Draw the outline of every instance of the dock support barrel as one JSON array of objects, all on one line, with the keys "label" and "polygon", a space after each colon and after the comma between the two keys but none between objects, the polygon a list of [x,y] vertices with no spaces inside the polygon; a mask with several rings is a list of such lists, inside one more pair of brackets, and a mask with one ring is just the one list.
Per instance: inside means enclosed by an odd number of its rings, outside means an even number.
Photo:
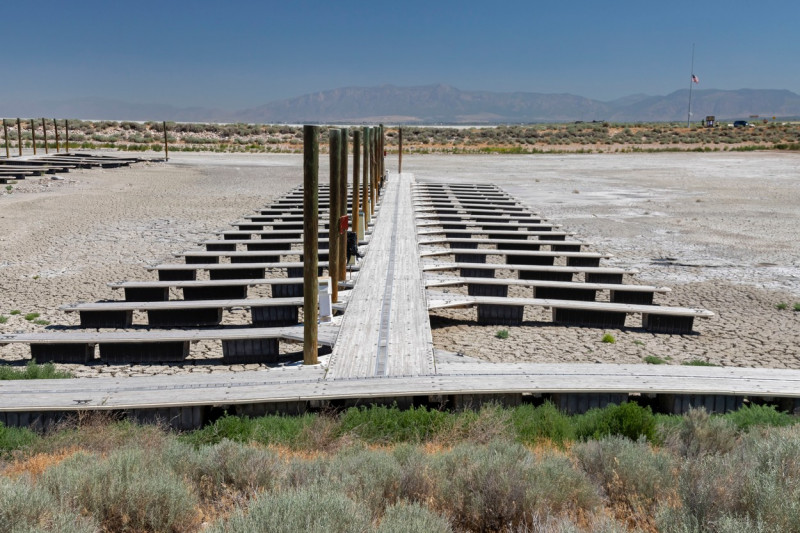
[{"label": "dock support barrel", "polygon": [[507,325],[512,326],[521,325],[523,318],[524,306],[510,305],[482,304],[477,304],[477,316],[479,325]]},{"label": "dock support barrel", "polygon": [[228,364],[278,363],[279,354],[279,340],[276,338],[263,339],[261,338],[248,339],[222,340],[223,356],[223,362]]},{"label": "dock support barrel", "polygon": [[156,342],[121,343],[107,342],[100,343],[100,360],[109,363],[145,363],[178,362],[182,361],[188,356],[190,348],[189,341],[162,341]]},{"label": "dock support barrel", "polygon": [[52,344],[38,343],[30,343],[31,358],[38,363],[46,363],[85,364],[94,359],[94,345],[86,343],[56,343]]}]

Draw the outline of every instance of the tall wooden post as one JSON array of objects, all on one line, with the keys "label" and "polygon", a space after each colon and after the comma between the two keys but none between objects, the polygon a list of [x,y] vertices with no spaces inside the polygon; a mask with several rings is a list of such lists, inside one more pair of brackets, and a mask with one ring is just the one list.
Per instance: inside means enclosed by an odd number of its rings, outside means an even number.
[{"label": "tall wooden post", "polygon": [[[341,128],[341,152],[339,182],[339,217],[347,215],[348,185],[348,147],[349,141],[347,128]],[[347,242],[347,233],[345,228],[345,233],[339,236],[338,280],[343,281],[346,279],[346,274],[347,258],[346,254]],[[339,230],[337,222],[337,232]]]},{"label": "tall wooden post", "polygon": [[401,126],[398,130],[399,149],[398,154],[398,174],[402,173],[402,163],[403,149],[402,130]]},{"label": "tall wooden post", "polygon": [[373,198],[372,197],[373,212],[375,210],[380,193],[378,178],[378,135],[379,133],[377,128],[373,128],[372,142],[371,165],[373,186],[372,188]]},{"label": "tall wooden post", "polygon": [[54,127],[55,142],[56,148],[56,153],[60,152],[59,141],[58,129],[57,125],[57,121],[55,118],[53,119]]},{"label": "tall wooden post", "polygon": [[33,119],[30,119],[31,132],[32,140],[33,151],[33,155],[37,154],[36,142],[35,131],[35,123]]},{"label": "tall wooden post", "polygon": [[44,144],[45,154],[49,154],[48,146],[48,142],[46,132],[46,122],[44,118],[41,119],[42,123],[43,132]]},{"label": "tall wooden post", "polygon": [[68,120],[65,119],[65,154],[69,154],[70,149],[69,144],[69,127]]},{"label": "tall wooden post", "polygon": [[166,123],[167,122],[163,121],[164,144],[165,154],[165,160],[167,161],[169,160],[168,145],[168,133]]},{"label": "tall wooden post", "polygon": [[10,158],[9,148],[8,133],[8,129],[5,117],[3,120],[4,138],[5,149],[6,155],[6,159]]},{"label": "tall wooden post", "polygon": [[339,246],[338,224],[339,214],[339,181],[341,150],[341,132],[337,129],[329,129],[329,136],[330,179],[329,186],[329,254],[329,274],[331,278],[331,287],[332,303],[338,303],[338,276],[339,270],[338,266]]},{"label": "tall wooden post", "polygon": [[362,202],[365,215],[365,225],[364,232],[366,233],[371,217],[372,212],[370,198],[370,173],[369,164],[370,128],[365,126],[363,130],[364,136],[363,165],[363,200]]},{"label": "tall wooden post", "polygon": [[385,178],[385,129],[383,124],[379,124],[379,157],[380,165],[379,163],[380,178],[381,188],[383,187]]},{"label": "tall wooden post", "polygon": [[18,153],[20,157],[23,155],[22,146],[21,123],[20,118],[17,118],[17,122],[18,142]]},{"label": "tall wooden post", "polygon": [[360,227],[359,213],[360,211],[360,197],[361,193],[360,186],[360,156],[361,131],[356,129],[353,133],[353,181],[351,198],[352,206],[351,205],[352,221],[352,230],[358,238]]},{"label": "tall wooden post", "polygon": [[304,176],[303,189],[304,235],[303,243],[304,253],[304,341],[303,350],[304,364],[318,364],[318,260],[319,183],[319,147],[318,143],[319,127],[306,125],[304,129]]}]

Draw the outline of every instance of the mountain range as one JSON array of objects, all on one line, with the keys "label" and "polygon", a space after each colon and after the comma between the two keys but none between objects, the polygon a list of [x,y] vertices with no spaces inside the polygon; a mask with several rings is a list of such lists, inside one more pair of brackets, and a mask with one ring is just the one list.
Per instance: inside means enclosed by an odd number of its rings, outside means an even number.
[{"label": "mountain range", "polygon": [[[10,117],[45,117],[116,120],[165,120],[185,122],[305,123],[474,124],[585,121],[646,122],[686,120],[689,106],[689,89],[679,90],[664,96],[632,95],[610,101],[602,101],[569,94],[548,94],[523,92],[503,93],[484,91],[463,91],[451,86],[439,84],[415,87],[401,87],[389,85],[374,87],[348,87],[307,94],[299,97],[271,102],[257,107],[235,111],[198,107],[185,108],[160,104],[136,104],[101,98],[87,98],[47,102],[0,102],[0,115]],[[692,120],[701,120],[707,115],[714,115],[719,119],[747,118],[754,115],[787,118],[800,117],[800,95],[787,90],[757,89],[723,90],[706,89],[692,91]]]}]

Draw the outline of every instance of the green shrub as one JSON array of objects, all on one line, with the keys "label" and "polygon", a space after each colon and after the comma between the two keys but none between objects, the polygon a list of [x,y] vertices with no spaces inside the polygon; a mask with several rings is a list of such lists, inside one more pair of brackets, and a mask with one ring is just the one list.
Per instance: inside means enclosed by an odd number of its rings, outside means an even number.
[{"label": "green shrub", "polygon": [[21,314],[21,311],[19,310],[11,310],[9,314],[12,315],[17,315]]},{"label": "green shrub", "polygon": [[210,533],[294,533],[298,532],[311,533],[354,533],[370,531],[370,517],[361,506],[337,491],[335,487],[312,487],[288,491],[283,493],[263,493],[252,500],[246,510],[239,508],[226,520],[216,523],[206,530]]},{"label": "green shrub", "polygon": [[685,366],[692,366],[713,367],[718,367],[719,365],[704,360],[698,359],[691,359],[693,360],[683,361],[681,364]]},{"label": "green shrub", "polygon": [[257,418],[242,417],[226,415],[207,426],[199,430],[186,434],[181,439],[196,446],[219,443],[226,439],[236,442],[245,443],[253,441],[263,444],[279,444],[293,447],[297,446],[305,429],[313,423],[317,416],[310,414],[298,416],[270,415]]},{"label": "green shrub", "polygon": [[39,318],[40,314],[35,312],[31,312],[33,313],[26,313],[28,314],[24,315],[24,319],[28,321],[31,321],[35,319]]},{"label": "green shrub", "polygon": [[728,453],[736,443],[736,428],[730,419],[722,417],[712,417],[702,408],[694,408],[685,414],[676,425],[669,427],[662,427],[664,433],[663,439],[667,445],[680,455],[686,457],[696,457],[711,454],[721,454]]},{"label": "green shrub", "polygon": [[482,531],[521,530],[537,511],[561,512],[567,509],[586,510],[597,504],[596,494],[584,474],[574,469],[566,457],[549,455],[537,462],[531,453],[519,444],[497,441],[487,445],[460,444],[450,451],[433,456],[430,460],[433,489],[432,497],[434,507],[449,517],[456,529]]},{"label": "green shrub", "polygon": [[788,309],[788,304],[785,302],[779,302],[781,303],[777,303],[775,306],[777,310],[784,310]]},{"label": "green shrub", "polygon": [[75,377],[71,373],[57,370],[53,363],[47,363],[39,365],[33,360],[27,362],[24,370],[14,368],[7,365],[0,365],[0,380],[42,379],[62,379]]},{"label": "green shrub", "polygon": [[604,334],[601,340],[604,343],[615,343],[616,341],[615,337],[611,334],[608,333]]},{"label": "green shrub", "polygon": [[259,447],[224,440],[218,444],[202,447],[196,450],[188,444],[177,441],[169,442],[164,451],[164,461],[180,477],[194,483],[196,493],[208,501],[223,496],[226,491],[231,490],[248,495],[272,489],[282,480],[283,462],[273,451]]},{"label": "green shrub", "polygon": [[655,365],[668,364],[668,361],[657,356],[649,355],[643,359],[646,364],[653,364]]},{"label": "green shrub", "polygon": [[14,428],[6,426],[0,421],[0,456],[7,452],[24,448],[36,442],[39,438],[34,432],[26,428]]},{"label": "green shrub", "polygon": [[612,435],[620,435],[635,441],[644,436],[648,441],[654,442],[657,436],[654,416],[650,407],[641,407],[634,402],[626,402],[619,405],[610,405],[602,409],[591,409],[584,414],[576,416],[575,420],[577,437],[585,440],[591,438],[597,439]]},{"label": "green shrub", "polygon": [[85,510],[109,531],[179,531],[190,530],[197,520],[196,507],[197,501],[183,480],[163,463],[159,454],[147,449],[124,448],[113,452],[105,459],[95,454],[78,453],[45,471],[40,483],[63,505],[77,511]]},{"label": "green shrub", "polygon": [[797,423],[797,419],[788,413],[777,411],[775,406],[769,405],[745,404],[737,410],[723,415],[723,417],[731,421],[739,430],[748,431],[754,427],[780,427],[792,425]]},{"label": "green shrub", "polygon": [[506,329],[501,329],[496,332],[495,337],[501,339],[507,339],[509,336],[509,331]]},{"label": "green shrub", "polygon": [[340,435],[351,434],[367,442],[376,443],[423,442],[429,439],[443,429],[449,420],[449,415],[445,412],[429,409],[423,406],[402,410],[397,407],[374,406],[372,407],[350,408],[341,415],[339,422],[339,429]]},{"label": "green shrub", "polygon": [[325,486],[332,486],[370,512],[373,519],[378,519],[386,508],[396,503],[398,496],[398,482],[402,476],[401,466],[397,459],[389,452],[381,450],[369,450],[354,446],[339,452],[331,459],[326,461],[325,468],[327,472],[324,479]]},{"label": "green shrub", "polygon": [[449,521],[444,517],[416,503],[410,503],[402,502],[387,508],[385,513],[375,533],[449,533],[453,531]]},{"label": "green shrub", "polygon": [[4,324],[8,322],[9,317],[4,315],[0,315],[0,324]]},{"label": "green shrub", "polygon": [[798,302],[793,304],[793,310],[796,312],[800,312],[800,302]]},{"label": "green shrub", "polygon": [[400,466],[400,476],[397,482],[397,499],[415,502],[427,502],[432,490],[432,480],[429,474],[429,456],[422,452],[418,446],[407,444],[400,444],[393,450],[393,455]]},{"label": "green shrub", "polygon": [[718,524],[726,524],[730,531],[800,531],[800,433],[795,426],[776,430],[766,435],[749,434],[727,454],[708,454],[685,462],[681,470],[678,488],[680,504],[666,509],[660,514],[658,521],[662,531],[721,531]]},{"label": "green shrub", "polygon": [[603,490],[613,509],[626,509],[626,515],[634,522],[648,523],[655,512],[660,501],[668,500],[674,492],[675,479],[674,472],[675,465],[671,455],[662,451],[656,451],[643,440],[635,442],[619,436],[610,436],[597,441],[591,441],[577,444],[572,450],[575,454],[581,467]]},{"label": "green shrub", "polygon": [[0,477],[0,531],[11,533],[35,532],[40,533],[93,533],[99,529],[96,523],[88,518],[81,517],[79,513],[61,508],[56,500],[45,490],[32,483],[27,476],[15,480],[5,477]]},{"label": "green shrub", "polygon": [[570,418],[559,410],[553,403],[549,401],[540,406],[523,405],[514,409],[512,413],[512,420],[517,438],[521,443],[532,444],[544,439],[548,439],[557,444],[561,445],[575,438],[575,430]]}]

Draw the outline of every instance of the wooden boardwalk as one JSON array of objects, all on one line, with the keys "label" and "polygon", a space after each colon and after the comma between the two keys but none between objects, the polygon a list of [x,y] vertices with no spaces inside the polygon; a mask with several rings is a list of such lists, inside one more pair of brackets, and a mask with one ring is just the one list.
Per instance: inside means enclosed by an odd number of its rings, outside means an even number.
[{"label": "wooden boardwalk", "polygon": [[434,371],[433,343],[425,298],[425,293],[419,254],[417,248],[411,193],[412,175],[403,173],[392,177],[384,191],[380,217],[373,228],[368,254],[362,263],[358,281],[351,294],[340,332],[331,357],[327,379],[334,380],[358,378],[431,375]]},{"label": "wooden boardwalk", "polygon": [[[343,296],[348,302],[345,314],[321,329],[321,342],[334,345],[330,358],[315,366],[290,365],[249,372],[143,377],[127,379],[108,378],[0,383],[0,422],[10,425],[41,425],[58,420],[65,413],[87,410],[120,410],[146,421],[159,416],[175,427],[186,429],[199,426],[220,405],[233,413],[257,414],[276,409],[297,413],[312,408],[380,401],[420,402],[459,407],[485,398],[515,403],[532,398],[550,398],[567,411],[577,412],[634,397],[658,404],[666,412],[684,412],[692,406],[705,406],[709,411],[722,412],[741,406],[744,400],[776,402],[785,409],[800,409],[800,370],[661,366],[654,365],[490,363],[434,350],[423,270],[438,269],[422,263],[418,241],[432,241],[428,235],[451,232],[457,240],[472,234],[503,239],[507,235],[545,240],[563,234],[555,231],[508,231],[498,228],[467,230],[424,230],[430,223],[416,223],[414,204],[419,198],[412,174],[391,174],[382,193],[379,214],[374,221],[369,248],[352,291]],[[262,330],[287,339],[302,339],[302,327]],[[171,335],[184,340],[219,335],[215,330],[198,333],[176,332]],[[489,186],[475,187],[461,186],[461,190],[497,197]],[[530,280],[518,284],[565,285],[564,281]],[[206,268],[212,265],[177,265],[173,268]],[[271,282],[263,279],[243,279],[234,283]],[[612,288],[610,284],[595,287],[587,278],[585,288]],[[164,286],[200,282],[168,281]],[[246,328],[226,335],[248,335]],[[139,333],[131,333],[127,341],[135,342]],[[467,263],[463,267],[480,268],[481,264]],[[566,268],[526,266],[530,269]],[[561,241],[563,245],[574,246],[572,241]],[[509,265],[488,265],[499,269]],[[666,289],[641,287],[650,291]],[[497,280],[498,284],[515,280]]]}]

